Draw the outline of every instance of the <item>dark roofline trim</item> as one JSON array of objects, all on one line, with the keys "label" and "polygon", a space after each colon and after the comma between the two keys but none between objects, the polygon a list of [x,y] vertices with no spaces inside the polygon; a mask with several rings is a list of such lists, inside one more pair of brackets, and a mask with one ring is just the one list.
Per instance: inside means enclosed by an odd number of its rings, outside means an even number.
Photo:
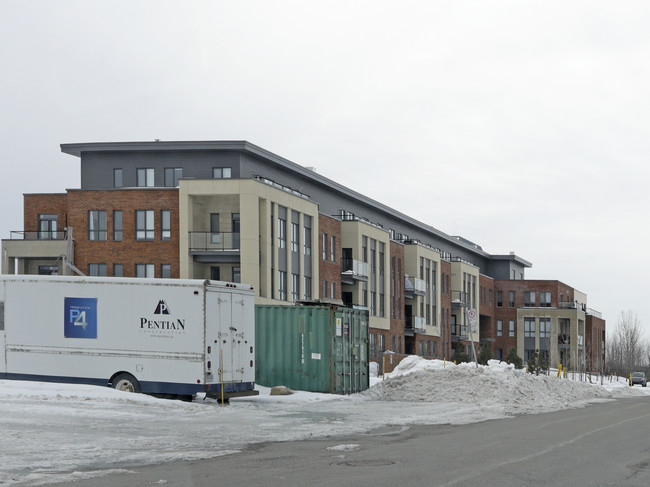
[{"label": "dark roofline trim", "polygon": [[[61,151],[67,154],[79,157],[85,152],[114,152],[137,151],[173,151],[230,150],[246,152],[263,158],[275,164],[295,172],[308,179],[313,180],[342,194],[356,199],[363,204],[374,207],[392,216],[448,241],[455,246],[459,246],[470,252],[485,258],[491,259],[495,257],[482,250],[467,244],[431,226],[417,220],[357,192],[304,167],[247,141],[153,141],[149,142],[104,142],[61,144]],[[521,259],[522,263],[527,261]]]}]

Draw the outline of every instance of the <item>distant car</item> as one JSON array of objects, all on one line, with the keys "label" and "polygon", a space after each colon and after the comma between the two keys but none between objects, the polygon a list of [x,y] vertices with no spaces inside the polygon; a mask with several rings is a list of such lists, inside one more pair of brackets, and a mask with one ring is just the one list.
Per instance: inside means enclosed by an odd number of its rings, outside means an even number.
[{"label": "distant car", "polygon": [[641,372],[633,372],[631,375],[631,387],[635,384],[640,384],[644,387],[646,387],[647,383],[646,377],[645,373]]}]

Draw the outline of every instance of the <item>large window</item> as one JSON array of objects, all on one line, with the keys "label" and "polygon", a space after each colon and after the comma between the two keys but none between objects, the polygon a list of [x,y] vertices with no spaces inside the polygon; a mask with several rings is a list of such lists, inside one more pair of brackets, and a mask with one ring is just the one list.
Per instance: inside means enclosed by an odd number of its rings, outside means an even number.
[{"label": "large window", "polygon": [[154,210],[136,210],[136,240],[154,240]]},{"label": "large window", "polygon": [[536,295],[535,291],[525,291],[524,294],[524,306],[527,307],[535,307],[536,305]]},{"label": "large window", "polygon": [[286,248],[286,242],[287,234],[286,236],[287,227],[287,223],[286,219],[282,218],[278,218],[278,249],[282,249]]},{"label": "large window", "polygon": [[154,264],[144,264],[140,263],[135,265],[136,277],[141,278],[153,278],[154,276],[155,268]]},{"label": "large window", "polygon": [[278,276],[279,280],[278,283],[278,299],[283,301],[287,301],[287,275],[286,271],[279,271]]},{"label": "large window", "polygon": [[535,337],[535,319],[533,318],[524,318],[524,337],[527,338]]},{"label": "large window", "polygon": [[304,299],[307,300],[311,300],[312,298],[312,281],[311,277],[305,276],[304,277]]},{"label": "large window", "polygon": [[210,213],[210,240],[212,244],[217,244],[221,243],[220,224],[220,213]]},{"label": "large window", "polygon": [[55,214],[38,214],[39,222],[39,226],[38,239],[57,239],[57,228],[58,216]]},{"label": "large window", "polygon": [[161,264],[161,277],[164,278],[171,278],[171,264]]},{"label": "large window", "polygon": [[89,231],[88,236],[89,240],[94,241],[103,241],[107,240],[107,216],[105,210],[91,210],[88,212],[89,218],[88,227]]},{"label": "large window", "polygon": [[106,276],[107,274],[107,264],[103,263],[90,263],[89,266],[89,275],[92,276]]},{"label": "large window", "polygon": [[121,210],[115,210],[113,213],[113,241],[123,241],[123,214]]},{"label": "large window", "polygon": [[164,173],[164,183],[165,187],[178,187],[178,182],[181,177],[182,179],[182,168],[165,168]]},{"label": "large window", "polygon": [[123,277],[123,264],[121,263],[114,263],[113,266],[113,276],[116,277]]},{"label": "large window", "polygon": [[299,286],[299,275],[297,274],[292,274],[291,300],[292,301],[298,301],[300,297]]},{"label": "large window", "polygon": [[304,216],[304,240],[303,244],[304,250],[304,256],[311,256],[312,241],[311,222],[311,216]]},{"label": "large window", "polygon": [[161,240],[171,240],[171,221],[170,210],[161,210]]},{"label": "large window", "polygon": [[136,183],[138,187],[154,187],[154,168],[138,168],[136,172],[137,178]]},{"label": "large window", "polygon": [[550,318],[540,318],[539,321],[540,335],[540,339],[550,339],[551,333],[551,323]]},{"label": "large window", "polygon": [[113,184],[114,188],[119,188],[123,187],[123,172],[122,168],[114,168],[113,171]]},{"label": "large window", "polygon": [[291,251],[295,253],[299,252],[299,225],[296,223],[291,222]]},{"label": "large window", "polygon": [[542,291],[539,296],[540,300],[539,306],[542,307],[550,307],[551,305],[551,292],[549,291]]},{"label": "large window", "polygon": [[232,172],[230,167],[225,167],[221,168],[213,168],[213,178],[216,179],[228,179],[232,177]]}]

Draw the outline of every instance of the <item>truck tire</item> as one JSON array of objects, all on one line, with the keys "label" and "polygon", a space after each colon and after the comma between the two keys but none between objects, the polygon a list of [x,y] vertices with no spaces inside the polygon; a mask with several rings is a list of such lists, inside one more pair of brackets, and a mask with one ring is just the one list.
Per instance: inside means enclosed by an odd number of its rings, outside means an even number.
[{"label": "truck tire", "polygon": [[111,384],[114,389],[122,391],[128,392],[141,393],[141,388],[139,382],[131,374],[125,373],[120,373],[114,377]]}]

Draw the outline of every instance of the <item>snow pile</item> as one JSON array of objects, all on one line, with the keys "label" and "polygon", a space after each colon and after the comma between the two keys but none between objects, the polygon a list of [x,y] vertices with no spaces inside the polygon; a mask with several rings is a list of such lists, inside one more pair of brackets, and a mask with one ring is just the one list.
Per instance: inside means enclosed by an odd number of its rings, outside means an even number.
[{"label": "snow pile", "polygon": [[413,356],[403,360],[388,378],[362,394],[375,400],[392,401],[444,403],[463,403],[469,400],[478,407],[498,408],[507,414],[520,414],[545,412],[574,407],[581,407],[595,400],[611,398],[612,394],[605,389],[585,383],[562,379],[552,376],[527,374],[524,370],[516,370],[513,366],[495,361],[491,361],[489,366],[470,364],[455,364],[438,360],[427,360]]}]

